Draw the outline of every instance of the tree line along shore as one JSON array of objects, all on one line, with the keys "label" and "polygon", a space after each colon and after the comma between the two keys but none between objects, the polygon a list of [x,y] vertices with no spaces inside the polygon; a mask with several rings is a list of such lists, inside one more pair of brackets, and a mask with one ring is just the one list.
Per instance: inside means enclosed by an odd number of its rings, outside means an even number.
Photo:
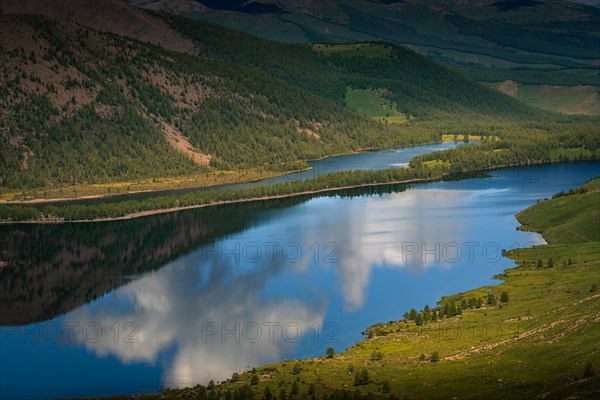
[{"label": "tree line along shore", "polygon": [[215,191],[201,191],[175,196],[160,196],[139,200],[126,200],[108,203],[54,205],[49,203],[23,205],[19,204],[0,204],[0,221],[5,223],[32,222],[96,221],[129,218],[202,206],[312,194],[365,186],[448,179],[459,175],[507,167],[566,161],[600,160],[600,145],[594,134],[593,125],[588,123],[567,126],[570,130],[564,129],[562,135],[552,135],[532,129],[479,143],[415,157],[410,163],[408,168],[393,168],[371,171],[341,171],[302,181],[297,181],[247,189],[234,189]]}]

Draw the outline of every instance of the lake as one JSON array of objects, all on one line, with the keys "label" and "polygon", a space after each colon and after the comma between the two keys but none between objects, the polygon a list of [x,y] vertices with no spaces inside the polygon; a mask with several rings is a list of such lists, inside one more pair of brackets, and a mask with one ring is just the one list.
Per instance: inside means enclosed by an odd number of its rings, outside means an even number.
[{"label": "lake", "polygon": [[581,184],[600,173],[599,162],[548,165],[495,171],[486,178],[408,185],[397,185],[270,201],[214,207],[111,223],[0,226],[0,280],[1,284],[0,327],[0,397],[37,399],[139,393],[228,379],[233,372],[292,358],[321,356],[329,346],[340,352],[362,338],[361,331],[373,323],[401,319],[405,310],[435,305],[439,297],[498,282],[492,278],[514,263],[501,255],[503,249],[544,244],[541,235],[518,231],[514,214],[539,200]]}]

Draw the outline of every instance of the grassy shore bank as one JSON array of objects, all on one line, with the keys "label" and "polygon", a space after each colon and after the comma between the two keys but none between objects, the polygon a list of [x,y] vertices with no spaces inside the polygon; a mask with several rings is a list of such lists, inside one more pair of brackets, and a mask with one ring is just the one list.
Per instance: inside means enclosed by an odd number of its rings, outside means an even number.
[{"label": "grassy shore bank", "polygon": [[[311,161],[317,161],[329,158],[382,150],[381,148],[361,148],[354,151],[328,155],[317,159],[254,168],[239,171],[206,169],[205,171],[187,176],[157,178],[108,183],[87,184],[59,187],[45,187],[30,189],[6,189],[0,193],[0,204],[17,204],[21,205],[36,204],[92,199],[99,199],[141,193],[159,192],[176,190],[209,188],[218,186],[253,182],[299,172],[312,170],[307,163]],[[429,142],[408,146],[403,146],[398,148],[408,148],[445,143],[465,142],[464,135],[443,135],[441,141]],[[483,137],[470,135],[468,141],[474,142],[481,141]]]},{"label": "grassy shore bank", "polygon": [[175,196],[165,196],[153,197],[141,200],[127,200],[111,203],[54,205],[50,204],[28,205],[13,204],[0,206],[0,221],[7,223],[24,222],[102,221],[138,217],[147,215],[212,205],[216,205],[297,196],[358,187],[384,184],[399,183],[438,179],[449,173],[448,164],[430,163],[412,168],[397,168],[375,171],[344,171],[320,176],[303,181],[295,181],[260,187],[214,191],[201,191]]},{"label": "grassy shore bank", "polygon": [[[0,204],[0,221],[7,223],[31,221],[45,222],[49,221],[102,220],[147,215],[148,210],[155,213],[182,209],[204,205],[272,198],[353,187],[409,181],[440,179],[456,174],[471,173],[511,166],[527,166],[536,164],[600,159],[600,143],[597,139],[597,126],[592,119],[571,120],[567,121],[500,123],[496,126],[489,122],[475,123],[468,128],[452,125],[446,120],[421,126],[417,124],[411,127],[411,133],[421,130],[439,132],[438,137],[445,140],[480,139],[480,143],[427,154],[415,157],[410,163],[410,168],[396,168],[374,171],[347,171],[323,175],[300,182],[291,182],[257,188],[236,190],[202,191],[186,194],[155,196],[141,200],[124,200],[107,203],[100,201],[93,204],[71,204],[57,205],[43,201],[39,203]],[[234,181],[250,181],[263,178],[265,170],[243,176],[223,176]],[[269,171],[268,175],[291,170],[289,165],[279,171]],[[32,197],[51,198],[49,194],[37,193]],[[73,197],[79,197],[83,194],[74,190]],[[303,164],[291,169],[301,169],[307,166]],[[189,185],[198,185],[192,177]],[[85,194],[92,196],[103,196],[89,192]],[[67,198],[53,192],[52,196]],[[211,178],[201,181],[208,185]],[[185,187],[176,182],[175,188]],[[109,190],[103,187],[98,190]]]},{"label": "grassy shore bank", "polygon": [[260,201],[264,201],[294,197],[307,196],[330,192],[372,187],[404,184],[433,181],[438,178],[424,179],[417,179],[379,183],[362,184],[349,186],[328,188],[316,190],[268,196],[243,198],[233,200],[213,201],[205,203],[168,208],[163,208],[137,212],[126,214],[122,216],[106,218],[86,219],[73,220],[55,219],[30,220],[16,221],[0,221],[0,224],[25,223],[37,224],[60,223],[68,222],[73,223],[86,223],[115,221],[131,219],[154,215],[170,213],[186,210],[215,206],[235,204]]},{"label": "grassy shore bank", "polygon": [[[235,189],[216,191],[201,191],[175,196],[160,196],[139,200],[127,200],[111,203],[55,205],[51,204],[0,204],[0,223],[21,223],[96,222],[136,218],[153,215],[209,206],[310,195],[362,187],[432,181],[502,168],[559,162],[569,158],[558,158],[553,160],[548,158],[532,159],[525,152],[521,156],[505,151],[498,151],[494,148],[495,142],[479,145],[467,146],[423,156],[415,157],[408,168],[394,168],[371,171],[345,171],[333,173],[302,181],[296,181],[246,189]],[[598,159],[598,155],[589,153],[584,159]],[[467,150],[476,148],[475,154]],[[482,150],[476,149],[483,145]],[[492,147],[486,150],[485,146]]]},{"label": "grassy shore bank", "polygon": [[[600,178],[580,188],[535,205],[518,214],[518,219],[530,229],[542,232],[550,244],[526,249],[511,250],[505,254],[517,261],[518,267],[507,270],[497,278],[503,282],[446,297],[428,309],[430,315],[437,314],[436,321],[430,317],[418,321],[411,317],[374,325],[365,330],[365,339],[343,352],[329,357],[325,355],[319,358],[284,362],[255,368],[219,384],[178,390],[166,390],[162,394],[142,396],[146,399],[215,399],[288,398],[348,399],[361,398],[456,399],[595,398],[600,394],[600,349],[598,342],[600,330],[600,242],[596,233],[600,215]],[[445,314],[446,305],[452,305],[458,311]],[[425,309],[417,312],[421,316],[427,315]]]},{"label": "grassy shore bank", "polygon": [[20,190],[16,189],[6,190],[0,194],[0,203],[19,204],[36,204],[86,199],[94,199],[139,193],[155,192],[186,189],[198,189],[230,184],[245,183],[271,178],[290,173],[304,171],[309,169],[305,162],[299,162],[292,165],[284,166],[274,166],[270,168],[255,168],[243,171],[208,170],[187,176],[157,178],[108,183],[87,184],[59,187],[46,187]]}]

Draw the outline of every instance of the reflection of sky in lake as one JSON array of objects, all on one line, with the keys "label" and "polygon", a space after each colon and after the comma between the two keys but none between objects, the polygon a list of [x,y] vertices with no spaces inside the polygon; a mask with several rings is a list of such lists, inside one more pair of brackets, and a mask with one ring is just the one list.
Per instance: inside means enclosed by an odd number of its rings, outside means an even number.
[{"label": "reflection of sky in lake", "polygon": [[[182,386],[229,378],[233,372],[287,358],[321,355],[330,345],[340,352],[360,338],[360,331],[372,323],[400,318],[405,310],[434,304],[442,296],[495,282],[490,278],[513,263],[497,254],[500,250],[544,242],[538,234],[518,231],[514,214],[539,199],[580,184],[598,173],[598,164],[570,164],[531,168],[526,176],[515,178],[514,170],[495,173],[494,178],[417,185],[404,192],[378,196],[316,198],[293,207],[265,211],[267,217],[253,227],[201,248],[91,303],[52,321],[57,324],[80,323],[74,330],[74,343],[41,343],[35,346],[30,339],[21,344],[19,333],[3,339],[1,355],[3,397],[13,397],[20,392],[29,397],[91,395],[156,390],[162,385]],[[96,341],[84,340],[83,326],[99,324],[104,334]],[[135,323],[137,343],[125,343],[126,323]],[[43,392],[21,383],[25,372],[43,388]],[[298,341],[293,340],[298,327],[303,333]],[[233,331],[222,335],[224,326]],[[114,389],[107,393],[101,390],[105,387]],[[258,327],[263,331],[257,341]],[[115,328],[121,335],[115,340]]]},{"label": "reflection of sky in lake", "polygon": [[165,381],[169,385],[191,385],[197,382],[207,382],[211,379],[220,380],[230,377],[232,372],[251,366],[276,361],[291,350],[289,342],[277,340],[259,340],[258,330],[267,329],[269,322],[295,322],[304,327],[322,320],[324,311],[323,304],[271,297],[262,297],[262,292],[269,278],[281,272],[282,263],[263,263],[258,269],[243,271],[232,267],[217,254],[209,257],[201,256],[199,251],[118,291],[110,300],[99,306],[85,307],[70,314],[67,319],[74,321],[98,322],[102,326],[109,326],[116,321],[122,326],[133,320],[139,329],[135,336],[140,345],[113,341],[113,337],[106,335],[97,343],[86,343],[87,347],[98,355],[115,354],[124,362],[155,362],[158,354],[176,346]]}]

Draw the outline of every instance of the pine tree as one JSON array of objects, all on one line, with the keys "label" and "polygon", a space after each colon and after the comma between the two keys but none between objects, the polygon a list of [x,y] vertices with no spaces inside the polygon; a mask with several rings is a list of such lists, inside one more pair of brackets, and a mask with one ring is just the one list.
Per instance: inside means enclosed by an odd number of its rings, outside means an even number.
[{"label": "pine tree", "polygon": [[264,400],[273,400],[273,395],[269,386],[265,386],[263,397]]},{"label": "pine tree", "polygon": [[302,369],[299,362],[296,362],[293,367],[291,373],[294,375],[299,375]]},{"label": "pine tree", "polygon": [[329,347],[328,349],[327,347],[326,353],[326,357],[329,358],[333,358],[334,354],[335,354],[335,350],[331,347]]},{"label": "pine tree", "polygon": [[370,382],[369,374],[367,369],[362,369],[360,372],[355,375],[355,386],[366,385]]},{"label": "pine tree", "polygon": [[476,304],[476,299],[472,298],[469,298],[468,303],[468,308],[473,309],[471,308],[475,308]]},{"label": "pine tree", "polygon": [[415,321],[417,317],[418,312],[417,314],[416,308],[415,310],[414,308],[410,310],[410,312],[409,319]]},{"label": "pine tree", "polygon": [[453,301],[449,308],[449,314],[450,316],[454,316],[458,314],[457,313],[456,305]]},{"label": "pine tree", "polygon": [[196,399],[199,400],[203,400],[207,399],[207,395],[205,386],[199,385],[197,390]]},{"label": "pine tree", "polygon": [[238,400],[249,400],[253,398],[253,393],[251,388],[247,385],[243,385],[242,387],[238,388],[235,393],[235,399]]},{"label": "pine tree", "polygon": [[423,318],[421,313],[418,313],[415,319],[415,324],[419,326],[423,324]]},{"label": "pine tree", "polygon": [[423,317],[423,320],[425,323],[431,319],[431,310],[429,306],[427,305],[426,305],[422,313]]}]

